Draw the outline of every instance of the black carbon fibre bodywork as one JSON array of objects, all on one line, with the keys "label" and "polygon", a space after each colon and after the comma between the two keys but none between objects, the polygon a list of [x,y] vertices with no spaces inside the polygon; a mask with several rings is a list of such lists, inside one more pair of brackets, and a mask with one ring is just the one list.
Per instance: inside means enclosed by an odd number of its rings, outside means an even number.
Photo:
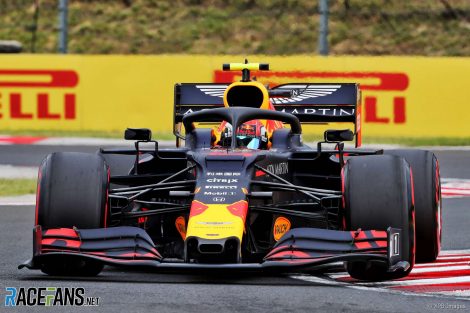
[{"label": "black carbon fibre bodywork", "polygon": [[[103,150],[99,152],[110,166],[110,186],[107,205],[107,229],[75,229],[69,228],[43,229],[38,224],[34,230],[34,258],[20,266],[39,270],[49,263],[60,262],[61,258],[91,260],[105,264],[125,266],[140,266],[161,269],[182,269],[264,271],[295,271],[333,262],[357,260],[381,262],[391,271],[405,271],[410,265],[400,260],[400,229],[376,230],[350,230],[345,228],[341,171],[346,157],[383,153],[375,150],[345,149],[342,143],[335,143],[335,149],[323,149],[324,142],[320,142],[315,149],[304,145],[301,139],[301,124],[296,116],[286,113],[250,108],[228,108],[200,111],[186,116],[181,120],[187,130],[185,148],[160,149],[156,141],[136,142],[135,149]],[[229,147],[215,147],[211,145],[210,132],[194,127],[193,122],[222,119],[236,126],[254,118],[259,119],[265,117],[290,123],[291,130],[281,129],[273,134],[272,147],[267,150],[254,150],[236,146],[234,140]],[[186,227],[190,218],[209,206],[221,205],[243,221],[240,235],[214,240],[186,235]],[[280,217],[290,223],[277,236],[276,221]],[[136,156],[132,162],[119,160],[126,155]]]},{"label": "black carbon fibre bodywork", "polygon": [[[198,270],[274,271],[279,272],[301,271],[334,262],[357,260],[369,260],[383,263],[389,267],[390,271],[405,271],[409,265],[405,262],[400,262],[400,251],[392,251],[397,242],[393,239],[400,235],[400,230],[390,228],[386,231],[374,232],[354,232],[326,230],[310,228],[300,228],[291,230],[275,245],[273,250],[259,263],[242,263],[212,264],[188,263],[162,258],[149,236],[142,229],[135,227],[118,227],[95,229],[55,229],[43,230],[38,225],[34,230],[33,258],[19,266],[19,268],[39,269],[51,262],[60,262],[61,258],[71,258],[77,260],[94,260],[107,265],[139,267],[146,267],[155,269]],[[364,248],[363,243],[369,247]]]}]

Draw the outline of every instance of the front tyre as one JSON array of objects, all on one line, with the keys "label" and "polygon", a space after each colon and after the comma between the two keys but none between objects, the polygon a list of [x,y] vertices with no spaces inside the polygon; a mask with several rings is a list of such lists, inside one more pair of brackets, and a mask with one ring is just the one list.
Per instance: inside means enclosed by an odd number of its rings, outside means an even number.
[{"label": "front tyre", "polygon": [[402,260],[410,263],[410,268],[406,271],[389,273],[387,264],[373,262],[353,261],[346,264],[347,270],[351,277],[362,280],[379,280],[394,279],[406,276],[411,270],[414,264],[415,258],[414,248],[415,234],[414,213],[412,179],[409,165],[403,158],[394,156],[375,155],[371,156],[359,156],[350,158],[343,169],[345,224],[347,230],[356,230],[360,228],[364,230],[385,230],[389,227],[401,229],[401,248]]},{"label": "front tyre", "polygon": [[384,153],[403,157],[410,165],[413,173],[416,219],[416,263],[423,263],[435,261],[440,251],[442,227],[442,216],[441,209],[442,205],[441,194],[439,165],[436,157],[432,152],[423,150],[400,149],[398,150],[392,150],[384,151]]},{"label": "front tyre", "polygon": [[[36,210],[36,225],[41,225],[42,229],[61,228],[71,228],[76,227],[80,229],[102,228],[107,226],[107,197],[109,182],[108,168],[102,156],[94,154],[67,152],[49,154],[43,161],[39,169]],[[51,275],[66,275],[95,276],[102,270],[103,265],[95,261],[84,261],[69,257],[50,262],[42,267],[42,271]]]}]

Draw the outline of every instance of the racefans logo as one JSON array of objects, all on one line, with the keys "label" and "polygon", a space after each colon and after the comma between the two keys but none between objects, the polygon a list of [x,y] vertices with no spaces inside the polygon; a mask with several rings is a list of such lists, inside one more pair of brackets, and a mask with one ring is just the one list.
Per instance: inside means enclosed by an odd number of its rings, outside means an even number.
[{"label": "racefans logo", "polygon": [[99,306],[100,302],[100,297],[87,297],[85,294],[85,288],[79,287],[6,287],[6,292],[4,306],[8,307],[25,306]]}]

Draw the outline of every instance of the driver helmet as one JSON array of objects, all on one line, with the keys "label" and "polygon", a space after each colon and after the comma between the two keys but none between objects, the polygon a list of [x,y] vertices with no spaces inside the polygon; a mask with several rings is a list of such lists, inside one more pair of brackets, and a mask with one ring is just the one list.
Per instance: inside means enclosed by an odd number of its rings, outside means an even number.
[{"label": "driver helmet", "polygon": [[[244,147],[250,149],[266,149],[268,141],[265,126],[259,121],[255,120],[243,124],[239,126],[235,135],[237,142],[237,147]],[[221,134],[221,146],[230,146],[233,134],[233,128],[230,123],[226,123],[225,127]]]}]

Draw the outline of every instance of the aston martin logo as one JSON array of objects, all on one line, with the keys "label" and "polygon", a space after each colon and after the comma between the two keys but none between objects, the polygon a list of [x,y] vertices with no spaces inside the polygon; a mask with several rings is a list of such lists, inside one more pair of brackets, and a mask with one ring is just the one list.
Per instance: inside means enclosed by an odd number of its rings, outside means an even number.
[{"label": "aston martin logo", "polygon": [[196,89],[197,88],[207,95],[217,97],[223,98],[224,94],[225,91],[228,86],[229,85],[222,84],[220,85],[212,84],[210,85],[196,85]]},{"label": "aston martin logo", "polygon": [[[341,85],[324,85],[316,84],[312,85],[304,84],[288,84],[277,87],[276,89],[288,89],[292,91],[292,97],[287,97],[271,98],[272,104],[282,104],[299,102],[309,98],[315,98],[329,95],[341,88]],[[224,84],[220,85],[196,85],[196,89],[197,88],[207,95],[217,97],[223,98],[225,90],[228,86]]]},{"label": "aston martin logo", "polygon": [[273,98],[271,99],[274,104],[280,104],[297,102],[302,101],[309,98],[313,98],[325,96],[329,95],[333,93],[341,87],[341,85],[316,85],[294,84],[290,84],[286,85],[280,86],[276,89],[288,89],[292,90],[292,96],[289,98]]}]

